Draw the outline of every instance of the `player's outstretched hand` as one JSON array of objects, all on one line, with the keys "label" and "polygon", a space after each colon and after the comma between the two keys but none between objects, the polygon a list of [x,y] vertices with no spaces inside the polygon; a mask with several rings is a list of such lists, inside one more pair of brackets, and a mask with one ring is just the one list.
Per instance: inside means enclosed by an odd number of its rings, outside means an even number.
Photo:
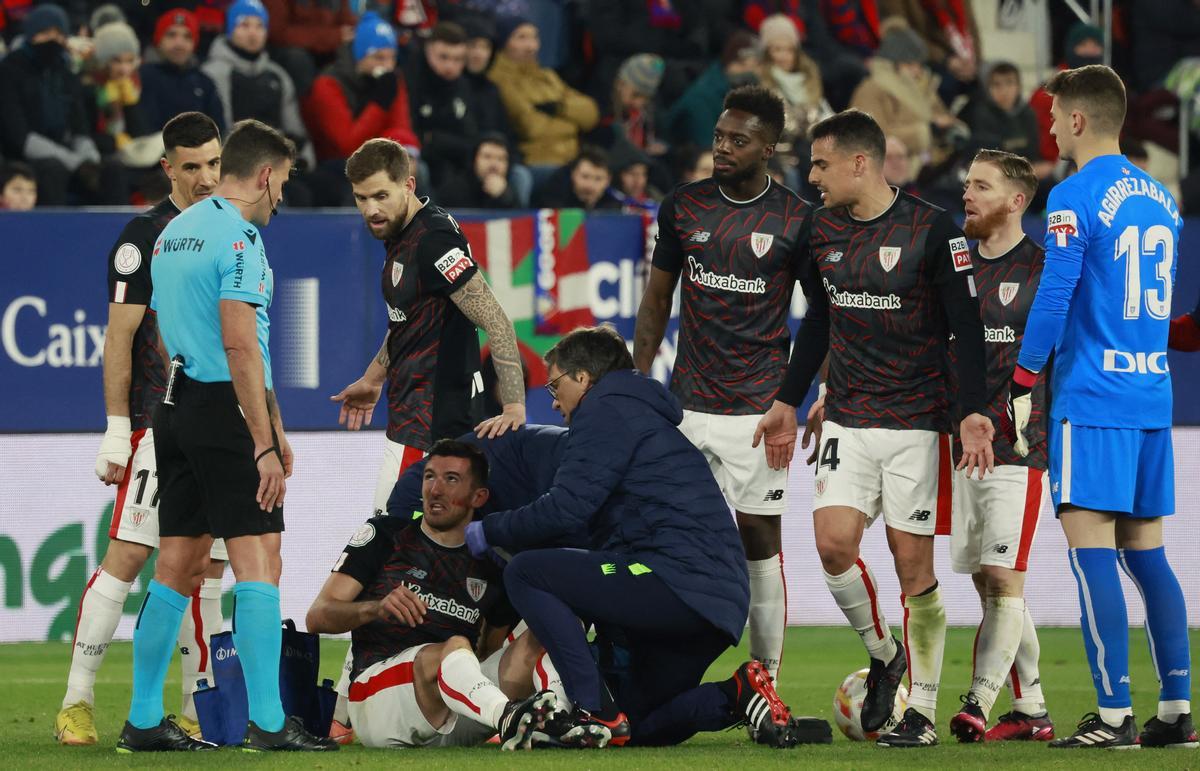
[{"label": "player's outstretched hand", "polygon": [[276,448],[255,445],[255,451],[256,463],[260,478],[260,482],[256,496],[256,500],[264,512],[269,512],[278,506],[282,506],[286,489],[285,474],[280,453]]},{"label": "player's outstretched hand", "polygon": [[960,423],[960,436],[963,447],[963,454],[957,466],[958,469],[965,469],[968,479],[977,468],[979,479],[983,479],[986,473],[994,470],[994,455],[992,445],[995,433],[994,427],[988,418],[978,413],[971,413]]},{"label": "player's outstretched hand", "polygon": [[96,458],[95,471],[99,479],[106,485],[118,484],[123,480],[132,452],[131,438],[132,434],[129,417],[109,416],[107,420],[107,427]]},{"label": "player's outstretched hand", "polygon": [[794,407],[776,400],[760,420],[756,427],[751,447],[757,448],[765,439],[764,450],[769,467],[775,470],[786,468],[791,462],[795,448],[798,426]]},{"label": "player's outstretched hand", "polygon": [[814,444],[810,455],[806,460],[806,465],[811,465],[816,462],[819,450],[823,422],[825,413],[824,408],[824,396],[819,396],[810,407],[806,419],[806,425],[802,436],[801,445],[802,449],[808,449],[811,440]]},{"label": "player's outstretched hand", "polygon": [[382,382],[375,383],[365,378],[360,378],[337,394],[331,397],[331,401],[340,402],[339,425],[345,425],[349,431],[357,431],[365,425],[370,425],[374,409],[380,397],[382,389]]},{"label": "player's outstretched hand", "polygon": [[427,608],[423,600],[417,595],[402,584],[394,589],[379,602],[377,614],[381,620],[389,620],[393,618],[414,628],[423,622]]},{"label": "player's outstretched hand", "polygon": [[504,405],[502,414],[484,420],[475,427],[477,437],[481,438],[485,437],[492,438],[502,435],[509,430],[517,430],[526,424],[526,411],[524,403],[514,403]]}]

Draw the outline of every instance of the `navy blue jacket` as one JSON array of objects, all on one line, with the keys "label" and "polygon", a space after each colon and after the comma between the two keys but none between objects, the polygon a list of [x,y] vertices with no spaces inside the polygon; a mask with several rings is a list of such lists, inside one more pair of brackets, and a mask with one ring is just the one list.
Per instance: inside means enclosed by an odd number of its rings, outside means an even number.
[{"label": "navy blue jacket", "polygon": [[[497,511],[525,506],[549,490],[566,446],[567,430],[563,427],[532,424],[515,431],[509,431],[495,438],[478,438],[473,431],[463,434],[458,440],[480,447],[489,462],[489,499],[477,512],[478,517]],[[387,503],[388,515],[409,518],[423,507],[421,489],[426,460],[421,460],[405,470],[396,483]]]},{"label": "navy blue jacket", "polygon": [[213,119],[224,136],[227,129],[224,111],[214,82],[196,66],[178,67],[166,61],[160,60],[143,63],[139,71],[142,87],[140,106],[147,126],[154,131],[160,131],[169,120],[182,112],[195,110],[206,114]]},{"label": "navy blue jacket", "polygon": [[749,583],[743,548],[730,511],[703,455],[677,430],[683,414],[678,401],[658,382],[631,370],[608,373],[588,392],[573,413],[565,452],[549,492],[523,507],[493,514],[482,521],[489,545],[514,550],[532,548],[564,534],[586,528],[590,549],[621,553],[651,568],[685,603],[737,643],[746,624],[749,602]]}]

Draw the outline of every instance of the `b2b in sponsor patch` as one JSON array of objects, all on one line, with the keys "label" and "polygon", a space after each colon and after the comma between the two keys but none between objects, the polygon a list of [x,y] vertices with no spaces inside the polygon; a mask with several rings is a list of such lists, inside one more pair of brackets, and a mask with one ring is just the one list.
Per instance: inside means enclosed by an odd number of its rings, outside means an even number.
[{"label": "b2b in sponsor patch", "polygon": [[949,245],[951,252],[952,260],[955,272],[959,272],[970,269],[972,265],[969,251],[966,239],[962,237],[957,237],[949,240]]},{"label": "b2b in sponsor patch", "polygon": [[1069,237],[1077,235],[1078,231],[1076,213],[1070,210],[1062,210],[1049,213],[1047,220],[1047,230],[1055,235],[1056,246],[1061,247],[1067,246]]},{"label": "b2b in sponsor patch", "polygon": [[454,248],[445,254],[435,262],[435,267],[444,278],[451,284],[455,281],[474,264],[469,257],[461,248]]}]

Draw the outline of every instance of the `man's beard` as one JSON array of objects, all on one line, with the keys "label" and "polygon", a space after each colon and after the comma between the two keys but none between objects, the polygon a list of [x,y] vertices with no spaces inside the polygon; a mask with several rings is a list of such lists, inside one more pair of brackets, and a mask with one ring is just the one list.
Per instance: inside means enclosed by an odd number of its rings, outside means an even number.
[{"label": "man's beard", "polygon": [[1001,206],[993,210],[968,220],[964,224],[963,233],[969,238],[975,240],[983,240],[989,238],[1002,227],[1007,218],[1007,214]]},{"label": "man's beard", "polygon": [[736,170],[727,174],[721,174],[714,169],[712,177],[719,185],[733,186],[757,177],[762,173],[758,168],[752,166],[745,168]]},{"label": "man's beard", "polygon": [[400,217],[396,219],[388,222],[382,231],[378,232],[370,228],[368,222],[368,232],[379,241],[390,241],[395,239],[403,229],[404,223]]}]

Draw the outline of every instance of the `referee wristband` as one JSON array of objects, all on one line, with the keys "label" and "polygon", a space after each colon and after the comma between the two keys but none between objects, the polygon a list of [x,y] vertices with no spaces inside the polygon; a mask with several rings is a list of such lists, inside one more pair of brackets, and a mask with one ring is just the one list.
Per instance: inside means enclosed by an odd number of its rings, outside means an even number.
[{"label": "referee wristband", "polygon": [[272,453],[277,453],[278,449],[276,447],[272,447],[265,450],[256,457],[255,460],[256,465],[262,458]]}]

